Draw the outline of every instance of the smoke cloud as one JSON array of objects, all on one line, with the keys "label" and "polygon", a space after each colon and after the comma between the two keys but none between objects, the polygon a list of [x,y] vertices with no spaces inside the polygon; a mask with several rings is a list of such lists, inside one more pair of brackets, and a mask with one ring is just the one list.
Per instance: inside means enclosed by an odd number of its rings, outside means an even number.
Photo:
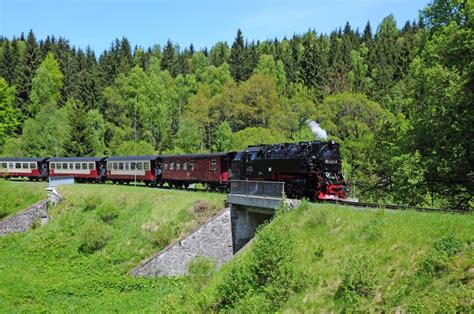
[{"label": "smoke cloud", "polygon": [[327,140],[327,132],[323,129],[322,129],[318,123],[312,120],[308,120],[307,123],[308,125],[311,129],[313,133],[318,139]]}]

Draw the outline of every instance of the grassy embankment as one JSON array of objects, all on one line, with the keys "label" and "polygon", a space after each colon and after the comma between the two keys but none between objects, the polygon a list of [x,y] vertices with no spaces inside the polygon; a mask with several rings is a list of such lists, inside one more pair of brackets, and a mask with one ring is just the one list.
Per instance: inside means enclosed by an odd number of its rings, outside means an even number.
[{"label": "grassy embankment", "polygon": [[46,191],[47,183],[21,181],[8,181],[0,178],[0,219],[2,219],[16,213],[41,200],[46,198]]},{"label": "grassy embankment", "polygon": [[141,261],[158,251],[182,233],[193,228],[223,207],[224,194],[151,189],[143,187],[100,185],[61,186],[59,190],[65,197],[65,201],[59,205],[50,209],[52,219],[49,224],[23,234],[9,235],[0,239],[0,312],[23,311],[94,311],[100,309],[109,311],[146,308],[153,308],[161,297],[180,288],[181,280],[131,278],[127,273]]},{"label": "grassy embankment", "polygon": [[[53,220],[48,224],[26,234],[0,238],[0,312],[43,310],[78,311],[200,311],[204,312],[234,309],[240,312],[262,312],[280,310],[284,312],[326,312],[348,310],[371,311],[455,311],[468,312],[473,309],[474,289],[474,217],[439,213],[364,211],[329,205],[305,205],[293,212],[281,211],[273,221],[260,230],[256,238],[246,250],[217,272],[213,271],[209,261],[202,259],[192,264],[191,276],[175,279],[149,279],[128,277],[127,272],[148,256],[160,249],[173,238],[202,221],[221,206],[224,195],[220,194],[112,186],[78,185],[61,188],[67,201],[52,210]],[[212,206],[208,211],[192,211],[197,200],[205,200]]]}]

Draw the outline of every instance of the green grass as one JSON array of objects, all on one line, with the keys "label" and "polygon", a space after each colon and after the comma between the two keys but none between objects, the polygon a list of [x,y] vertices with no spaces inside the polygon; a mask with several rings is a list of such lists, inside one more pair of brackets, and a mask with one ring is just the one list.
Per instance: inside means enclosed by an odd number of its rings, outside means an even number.
[{"label": "green grass", "polygon": [[[23,234],[11,235],[0,238],[0,312],[23,311],[126,311],[143,309],[154,310],[161,297],[180,288],[182,280],[156,278],[152,279],[133,278],[127,273],[146,258],[158,251],[171,241],[209,217],[223,207],[224,194],[151,189],[141,187],[102,185],[74,185],[60,187],[60,193],[64,195],[66,201],[49,210],[52,218],[49,224]],[[191,210],[198,200],[208,203],[208,210],[195,213]]]},{"label": "green grass", "polygon": [[[207,259],[201,259],[192,265],[190,276],[172,279],[160,278],[133,278],[127,273],[142,261],[211,216],[222,207],[225,194],[152,189],[141,187],[102,185],[74,185],[59,188],[66,200],[50,211],[53,218],[49,224],[26,233],[0,238],[0,312],[58,311],[63,312],[139,312],[208,312],[226,310],[241,312],[354,312],[469,312],[473,310],[474,290],[474,216],[437,213],[366,211],[329,205],[306,204],[293,211],[280,210],[274,221],[259,229],[255,239],[243,252],[216,273]],[[198,201],[209,203],[207,211],[192,211]]]},{"label": "green grass", "polygon": [[30,206],[47,197],[46,192],[47,183],[20,181],[8,181],[0,178],[0,219],[1,219],[14,214]]},{"label": "green grass", "polygon": [[168,296],[166,300],[180,300],[172,305],[173,310],[197,311],[224,310],[234,309],[238,312],[254,312],[259,313],[267,311],[300,312],[393,312],[401,310],[405,312],[473,312],[474,305],[474,216],[437,213],[366,211],[329,205],[307,204],[296,211],[280,214],[268,225],[259,231],[258,235],[247,249],[215,275],[203,291],[196,294],[190,289],[173,296]]}]

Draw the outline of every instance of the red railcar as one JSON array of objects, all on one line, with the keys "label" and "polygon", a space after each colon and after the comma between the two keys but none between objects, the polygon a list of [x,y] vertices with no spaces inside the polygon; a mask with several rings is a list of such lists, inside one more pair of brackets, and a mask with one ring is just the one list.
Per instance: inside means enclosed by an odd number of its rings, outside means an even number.
[{"label": "red railcar", "polygon": [[223,188],[228,186],[230,174],[229,172],[230,164],[236,153],[214,153],[212,154],[195,154],[181,155],[161,156],[162,172],[161,183],[167,182],[170,185],[180,187],[186,187],[190,184],[197,183],[201,183],[205,184],[211,188]]},{"label": "red railcar", "polygon": [[156,155],[149,155],[145,156],[115,156],[106,158],[107,170],[107,179],[111,180],[115,183],[143,182],[147,185],[156,185],[159,172],[161,167],[159,161],[160,156]]},{"label": "red railcar", "polygon": [[0,177],[11,178],[9,177],[18,178],[22,178],[20,177],[28,178],[31,180],[43,180],[47,179],[48,175],[48,158],[12,158],[0,157]]},{"label": "red railcar", "polygon": [[74,177],[76,181],[91,181],[102,182],[105,178],[105,162],[104,164],[105,157],[57,157],[49,159],[49,174],[51,177],[70,176]]}]

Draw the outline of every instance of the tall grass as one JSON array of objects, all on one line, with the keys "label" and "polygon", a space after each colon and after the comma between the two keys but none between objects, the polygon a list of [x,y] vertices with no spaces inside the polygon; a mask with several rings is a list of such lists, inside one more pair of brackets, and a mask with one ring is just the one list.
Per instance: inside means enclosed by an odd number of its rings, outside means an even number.
[{"label": "tall grass", "polygon": [[47,184],[45,183],[21,181],[8,181],[0,178],[0,219],[10,216],[47,197],[46,190]]}]

